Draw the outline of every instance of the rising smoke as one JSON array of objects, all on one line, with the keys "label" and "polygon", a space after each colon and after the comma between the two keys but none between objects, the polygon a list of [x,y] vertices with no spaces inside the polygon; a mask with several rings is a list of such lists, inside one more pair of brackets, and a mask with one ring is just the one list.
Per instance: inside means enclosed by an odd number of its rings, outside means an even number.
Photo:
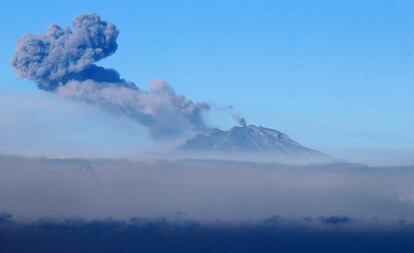
[{"label": "rising smoke", "polygon": [[101,20],[97,14],[86,14],[75,18],[72,24],[73,28],[68,27],[62,28],[54,24],[44,33],[37,35],[27,34],[17,41],[15,53],[12,58],[12,65],[17,75],[22,78],[26,78],[35,81],[40,89],[52,92],[65,97],[97,105],[111,112],[129,117],[146,126],[154,137],[164,137],[178,135],[189,129],[204,127],[203,113],[209,110],[209,105],[205,103],[198,103],[176,94],[170,85],[162,81],[151,83],[149,92],[139,89],[134,83],[122,79],[116,70],[105,68],[95,65],[95,62],[111,55],[116,51],[118,46],[116,42],[119,32],[115,25]]},{"label": "rising smoke", "polygon": [[241,126],[244,127],[248,126],[247,125],[246,119],[242,117],[238,114],[232,114],[233,119]]}]

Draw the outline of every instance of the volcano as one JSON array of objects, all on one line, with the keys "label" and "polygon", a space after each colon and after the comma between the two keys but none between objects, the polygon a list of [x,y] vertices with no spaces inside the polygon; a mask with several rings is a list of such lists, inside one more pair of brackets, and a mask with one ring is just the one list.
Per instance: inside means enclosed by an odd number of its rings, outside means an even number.
[{"label": "volcano", "polygon": [[239,154],[262,155],[281,155],[297,157],[320,158],[328,158],[329,156],[319,151],[305,147],[293,140],[287,135],[277,130],[260,126],[252,125],[244,125],[240,126],[235,126],[226,131],[214,128],[210,128],[197,131],[191,136],[180,146],[180,150],[195,152],[203,152],[217,154]]}]

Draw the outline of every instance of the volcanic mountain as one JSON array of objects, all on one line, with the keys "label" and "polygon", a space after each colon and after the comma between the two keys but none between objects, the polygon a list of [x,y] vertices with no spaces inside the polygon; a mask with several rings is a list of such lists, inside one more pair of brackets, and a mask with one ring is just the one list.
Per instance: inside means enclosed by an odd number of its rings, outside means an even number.
[{"label": "volcanic mountain", "polygon": [[289,136],[277,130],[260,126],[250,125],[243,125],[241,126],[235,126],[226,131],[214,128],[210,128],[198,131],[186,140],[183,145],[180,146],[180,149],[186,151],[193,151],[217,154],[238,154],[261,155],[282,155],[296,157],[321,158],[328,158],[328,156],[318,151],[305,147],[289,138]]}]

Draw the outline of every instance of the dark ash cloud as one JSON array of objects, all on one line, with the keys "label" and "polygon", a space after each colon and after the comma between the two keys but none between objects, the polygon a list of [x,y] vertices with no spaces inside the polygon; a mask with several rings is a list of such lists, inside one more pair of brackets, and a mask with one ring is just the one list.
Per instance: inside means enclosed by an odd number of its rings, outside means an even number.
[{"label": "dark ash cloud", "polygon": [[118,46],[116,42],[119,32],[115,25],[101,20],[97,14],[86,14],[75,18],[72,24],[73,28],[68,27],[62,28],[57,25],[51,25],[46,32],[38,35],[27,34],[16,42],[16,51],[12,58],[12,66],[19,77],[35,81],[40,89],[54,92],[65,97],[97,105],[111,112],[129,117],[146,126],[155,137],[163,137],[180,134],[192,128],[204,127],[203,113],[209,110],[209,105],[205,103],[197,103],[175,93],[171,86],[164,82],[156,82],[152,83],[149,91],[141,90],[133,82],[125,81],[115,69],[102,68],[94,63],[114,53]]},{"label": "dark ash cloud", "polygon": [[73,24],[73,31],[68,27],[62,28],[55,24],[51,25],[45,33],[38,35],[33,35],[29,34],[22,37],[16,44],[16,51],[12,59],[12,64],[17,74],[21,77],[36,81],[41,89],[50,90],[55,90],[59,85],[63,85],[69,80],[90,79],[97,80],[94,78],[103,79],[108,76],[111,81],[120,82],[119,75],[113,70],[107,70],[93,65],[93,63],[114,53],[118,47],[116,42],[119,32],[115,25],[101,20],[99,16],[95,14],[82,15],[74,19]]}]

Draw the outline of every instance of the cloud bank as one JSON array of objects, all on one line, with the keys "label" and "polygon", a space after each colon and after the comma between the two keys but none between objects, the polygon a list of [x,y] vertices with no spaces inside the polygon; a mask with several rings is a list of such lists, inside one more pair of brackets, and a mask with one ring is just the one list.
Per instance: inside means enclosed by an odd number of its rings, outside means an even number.
[{"label": "cloud bank", "polygon": [[[414,171],[412,167],[371,167],[353,164],[289,165],[212,160],[183,160],[151,159],[147,157],[139,160],[101,160],[26,158],[2,157],[0,161],[0,210],[12,213],[16,219],[33,219],[46,216],[79,217],[90,219],[110,217],[117,219],[128,219],[132,217],[152,218],[169,216],[179,211],[185,212],[187,218],[206,221],[220,219],[230,221],[254,221],[277,215],[289,218],[344,216],[362,220],[378,219],[397,222],[401,220],[414,221]],[[339,223],[345,220],[330,220]]]},{"label": "cloud bank", "polygon": [[414,248],[414,206],[413,167],[370,167],[356,164],[290,165],[212,160],[171,160],[161,159],[123,160],[97,160],[30,158],[3,156],[0,160],[0,251],[11,252],[176,252],[399,252],[412,252]]},{"label": "cloud bank", "polygon": [[51,25],[46,32],[38,35],[27,34],[16,42],[16,50],[11,61],[16,74],[20,77],[35,81],[40,89],[53,92],[64,97],[75,99],[84,102],[97,105],[113,113],[124,115],[133,119],[147,127],[154,137],[167,137],[181,134],[191,128],[204,127],[203,113],[209,110],[209,104],[194,102],[186,97],[177,95],[168,83],[161,81],[151,83],[149,92],[139,89],[134,83],[122,79],[116,70],[104,68],[94,64],[96,62],[115,53],[117,49],[117,39],[119,32],[116,26],[108,22],[101,20],[97,14],[84,14],[74,19],[72,24],[73,30],[69,27],[62,28],[55,24]]}]

